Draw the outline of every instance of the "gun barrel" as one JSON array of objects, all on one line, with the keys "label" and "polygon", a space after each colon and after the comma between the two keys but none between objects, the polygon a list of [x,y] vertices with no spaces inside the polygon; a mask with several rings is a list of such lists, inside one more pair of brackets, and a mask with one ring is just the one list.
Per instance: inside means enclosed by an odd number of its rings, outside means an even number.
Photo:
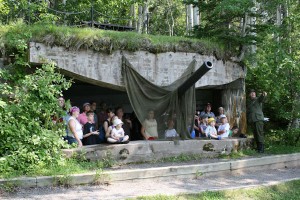
[{"label": "gun barrel", "polygon": [[208,61],[205,61],[200,67],[200,68],[195,71],[190,78],[186,80],[183,84],[178,87],[178,96],[181,96],[191,87],[204,75],[211,69],[212,69],[213,65],[212,62]]}]

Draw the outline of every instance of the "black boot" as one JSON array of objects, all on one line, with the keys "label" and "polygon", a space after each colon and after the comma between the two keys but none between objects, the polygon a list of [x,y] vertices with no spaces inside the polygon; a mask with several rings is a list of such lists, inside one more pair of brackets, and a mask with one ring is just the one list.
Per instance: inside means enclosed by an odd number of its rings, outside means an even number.
[{"label": "black boot", "polygon": [[258,143],[258,153],[264,153],[264,144],[262,143]]}]

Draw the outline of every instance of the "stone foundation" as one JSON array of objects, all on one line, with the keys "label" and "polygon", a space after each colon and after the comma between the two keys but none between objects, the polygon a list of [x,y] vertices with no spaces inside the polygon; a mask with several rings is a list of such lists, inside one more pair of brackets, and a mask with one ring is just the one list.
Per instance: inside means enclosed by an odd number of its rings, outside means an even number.
[{"label": "stone foundation", "polygon": [[76,153],[80,156],[81,155],[85,156],[85,158],[92,161],[99,160],[104,158],[111,157],[118,162],[124,163],[139,162],[150,161],[154,160],[168,157],[177,156],[181,154],[199,154],[204,156],[202,157],[211,157],[216,156],[220,154],[228,154],[235,151],[248,148],[252,145],[252,138],[229,138],[231,139],[217,140],[188,140],[166,141],[132,141],[127,144],[104,144],[85,146],[79,149],[66,149],[62,151],[69,157]]}]

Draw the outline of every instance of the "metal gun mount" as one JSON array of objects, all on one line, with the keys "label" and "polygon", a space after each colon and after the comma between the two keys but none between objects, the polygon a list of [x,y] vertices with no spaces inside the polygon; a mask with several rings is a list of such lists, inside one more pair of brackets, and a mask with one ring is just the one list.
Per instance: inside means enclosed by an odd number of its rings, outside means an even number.
[{"label": "metal gun mount", "polygon": [[183,84],[178,87],[178,94],[179,98],[181,96],[191,87],[204,75],[211,69],[212,69],[213,65],[212,62],[208,61],[206,61],[192,74],[190,78],[186,80]]}]

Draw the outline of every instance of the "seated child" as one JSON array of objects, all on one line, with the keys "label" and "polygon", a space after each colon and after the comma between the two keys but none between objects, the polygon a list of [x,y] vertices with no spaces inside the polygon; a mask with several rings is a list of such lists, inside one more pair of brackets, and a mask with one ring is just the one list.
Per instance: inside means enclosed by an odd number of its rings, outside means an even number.
[{"label": "seated child", "polygon": [[231,130],[229,132],[229,137],[236,136],[238,135],[239,129],[237,126],[233,126]]},{"label": "seated child", "polygon": [[87,115],[87,120],[88,120],[86,124],[84,124],[83,131],[83,145],[89,145],[98,144],[100,143],[99,138],[99,131],[96,130],[96,126],[94,122],[94,113],[93,111],[89,111],[85,114]]},{"label": "seated child", "polygon": [[113,122],[114,127],[113,127],[110,135],[107,139],[108,142],[111,143],[127,143],[129,139],[129,136],[124,134],[126,133],[122,127],[123,122],[120,119],[116,118]]},{"label": "seated child", "polygon": [[218,131],[218,135],[222,137],[223,138],[225,138],[229,136],[230,126],[227,120],[227,117],[225,115],[221,115],[220,117],[221,119],[221,123],[223,123],[219,126]]},{"label": "seated child", "polygon": [[205,135],[205,131],[207,127],[208,120],[208,116],[205,114],[204,114],[201,119],[201,122],[199,126],[199,137],[205,137],[206,133]]},{"label": "seated child", "polygon": [[168,128],[169,129],[165,130],[165,137],[166,139],[171,138],[177,137],[179,136],[175,129],[174,128],[174,121],[171,119],[169,119],[167,125],[168,123]]},{"label": "seated child", "polygon": [[211,140],[211,138],[219,140],[221,139],[221,137],[217,135],[217,131],[215,127],[216,122],[214,118],[212,117],[208,119],[208,125],[205,131],[206,137],[210,138]]},{"label": "seated child", "polygon": [[234,137],[247,138],[247,135],[246,135],[242,133],[240,133],[240,131],[238,127],[237,126],[233,126],[229,133],[229,137]]}]

